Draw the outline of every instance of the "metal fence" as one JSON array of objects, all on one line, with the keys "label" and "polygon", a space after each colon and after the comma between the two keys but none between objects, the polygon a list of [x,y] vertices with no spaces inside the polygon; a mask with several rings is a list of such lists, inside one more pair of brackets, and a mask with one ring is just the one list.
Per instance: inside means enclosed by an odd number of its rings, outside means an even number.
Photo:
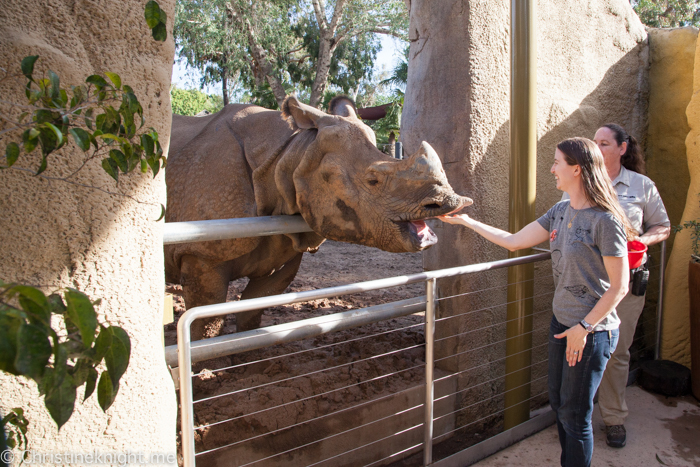
[{"label": "metal fence", "polygon": [[[553,423],[552,412],[547,410],[546,381],[547,326],[535,326],[532,337],[531,420],[502,433],[504,385],[506,283],[502,268],[550,259],[548,252],[523,257],[307,291],[192,308],[180,317],[177,328],[179,345],[166,348],[166,360],[171,367],[178,367],[181,410],[181,442],[184,465],[270,465],[390,465],[396,461],[438,466],[469,465]],[[197,319],[339,297],[387,288],[425,282],[425,296],[361,309],[354,309],[200,341],[190,341],[190,325]],[[535,283],[533,321],[548,324],[553,289],[548,263],[544,263]],[[441,293],[438,281],[477,274],[483,287],[457,293]],[[297,220],[281,219],[273,233],[285,233],[304,228]],[[639,320],[643,328],[658,319],[652,308]],[[457,312],[451,304],[462,303],[467,296],[475,306]],[[653,267],[662,271],[663,256],[651,253]],[[645,332],[640,353],[656,340]],[[438,306],[443,312],[435,319]]]}]

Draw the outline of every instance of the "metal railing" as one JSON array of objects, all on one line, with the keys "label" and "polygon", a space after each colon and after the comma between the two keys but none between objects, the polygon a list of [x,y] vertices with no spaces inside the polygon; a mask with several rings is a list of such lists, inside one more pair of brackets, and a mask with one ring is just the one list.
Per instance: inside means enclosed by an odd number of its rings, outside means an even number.
[{"label": "metal railing", "polygon": [[[193,466],[195,462],[194,430],[226,422],[222,421],[195,427],[194,420],[193,378],[192,363],[268,347],[272,345],[296,341],[417,313],[425,310],[425,395],[423,425],[423,464],[439,466],[468,465],[551,424],[553,419],[551,411],[439,461],[433,462],[433,443],[446,439],[460,430],[498,415],[503,410],[469,421],[468,425],[434,433],[434,423],[453,417],[487,401],[480,400],[451,412],[434,414],[435,403],[443,403],[446,398],[466,393],[480,386],[493,384],[507,375],[484,381],[451,394],[435,396],[435,385],[505,359],[491,360],[446,377],[435,378],[435,310],[437,302],[472,293],[488,292],[488,288],[448,297],[437,297],[436,280],[546,260],[551,256],[547,251],[530,256],[369,281],[328,288],[193,308],[183,314],[177,325],[178,345],[166,347],[166,361],[170,367],[178,367],[181,407],[182,446],[185,467]],[[193,320],[358,293],[405,285],[421,283],[426,283],[426,296],[297,321],[200,341],[191,342],[190,329]],[[166,224],[166,243],[179,243],[309,231],[310,229],[299,216],[278,216],[278,220],[269,218],[208,221],[194,223]],[[665,243],[657,255],[656,251],[650,254],[654,261],[653,269],[659,268],[660,285],[663,285],[663,267],[665,260]],[[441,363],[451,358],[477,351],[483,352],[506,341],[501,340],[437,359]],[[656,318],[646,320],[661,322],[662,287],[660,286]],[[461,315],[444,317],[439,320],[443,326],[450,326],[449,321]],[[530,397],[530,402],[542,397],[546,391]],[[489,307],[470,311],[465,314],[488,311]],[[441,344],[455,336],[443,337],[438,340]],[[658,323],[656,341],[657,349],[660,328]],[[213,232],[209,230],[208,225],[218,225]],[[542,375],[531,382],[542,382]],[[481,331],[472,329],[461,335]],[[419,449],[419,444],[404,450]],[[536,315],[551,311],[551,309],[539,311]],[[544,362],[537,361],[530,366],[539,365]],[[255,230],[256,223],[263,230]]]},{"label": "metal railing", "polygon": [[[192,368],[193,357],[192,352],[193,348],[190,332],[192,322],[197,319],[209,318],[259,309],[376,290],[386,288],[425,282],[427,299],[426,304],[426,387],[424,457],[425,466],[432,463],[433,362],[428,358],[432,355],[434,342],[435,284],[436,279],[474,273],[550,259],[550,253],[540,253],[529,256],[408,275],[302,292],[278,295],[192,308],[185,312],[180,318],[177,325],[178,345],[178,367],[180,383],[181,418],[183,456],[186,467],[195,466],[195,455]],[[225,339],[232,348],[238,347],[238,341],[244,341],[252,336],[240,336],[233,334]],[[257,331],[257,336],[269,334],[273,340],[283,341],[281,336],[269,333],[268,329],[263,328]],[[306,325],[297,323],[287,323],[287,332],[301,328]],[[207,346],[206,342],[197,345],[198,349]]]}]

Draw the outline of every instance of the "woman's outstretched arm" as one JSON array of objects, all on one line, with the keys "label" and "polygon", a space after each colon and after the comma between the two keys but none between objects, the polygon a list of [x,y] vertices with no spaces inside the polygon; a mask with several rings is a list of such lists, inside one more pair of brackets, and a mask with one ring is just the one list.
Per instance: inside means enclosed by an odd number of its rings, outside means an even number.
[{"label": "woman's outstretched arm", "polygon": [[549,239],[549,232],[545,229],[535,220],[516,233],[513,234],[477,221],[464,214],[457,214],[452,216],[441,216],[437,218],[442,221],[451,224],[458,225],[462,225],[470,228],[488,240],[511,251],[527,248],[537,245]]}]

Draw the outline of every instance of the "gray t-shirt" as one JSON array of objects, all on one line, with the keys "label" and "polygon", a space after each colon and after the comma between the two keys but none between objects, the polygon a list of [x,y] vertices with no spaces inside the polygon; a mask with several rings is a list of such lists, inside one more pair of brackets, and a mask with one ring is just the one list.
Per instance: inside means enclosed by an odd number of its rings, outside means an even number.
[{"label": "gray t-shirt", "polygon": [[[550,233],[550,246],[555,289],[553,304],[554,315],[561,324],[571,327],[584,319],[610,285],[609,278],[603,262],[603,256],[623,257],[627,255],[627,240],[622,223],[611,214],[596,208],[589,208],[576,211],[570,207],[570,202],[566,200],[556,204],[544,215],[536,221]],[[595,327],[595,331],[618,329],[620,321],[615,309]]]}]

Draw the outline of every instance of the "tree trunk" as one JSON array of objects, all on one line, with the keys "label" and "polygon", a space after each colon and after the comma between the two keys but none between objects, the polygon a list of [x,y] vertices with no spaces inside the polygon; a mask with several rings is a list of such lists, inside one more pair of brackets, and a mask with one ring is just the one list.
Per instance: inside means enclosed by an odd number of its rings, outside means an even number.
[{"label": "tree trunk", "polygon": [[222,73],[222,86],[223,104],[224,106],[228,105],[229,101],[228,96],[227,81],[227,77],[225,73]]},{"label": "tree trunk", "polygon": [[396,137],[395,132],[391,131],[389,135],[389,139],[388,142],[389,146],[389,150],[388,154],[393,158],[396,158],[395,149]]},{"label": "tree trunk", "polygon": [[322,101],[327,85],[332,56],[335,46],[331,46],[332,39],[327,39],[322,36],[319,51],[319,55],[317,65],[316,74],[313,85],[309,105],[316,107]]}]

